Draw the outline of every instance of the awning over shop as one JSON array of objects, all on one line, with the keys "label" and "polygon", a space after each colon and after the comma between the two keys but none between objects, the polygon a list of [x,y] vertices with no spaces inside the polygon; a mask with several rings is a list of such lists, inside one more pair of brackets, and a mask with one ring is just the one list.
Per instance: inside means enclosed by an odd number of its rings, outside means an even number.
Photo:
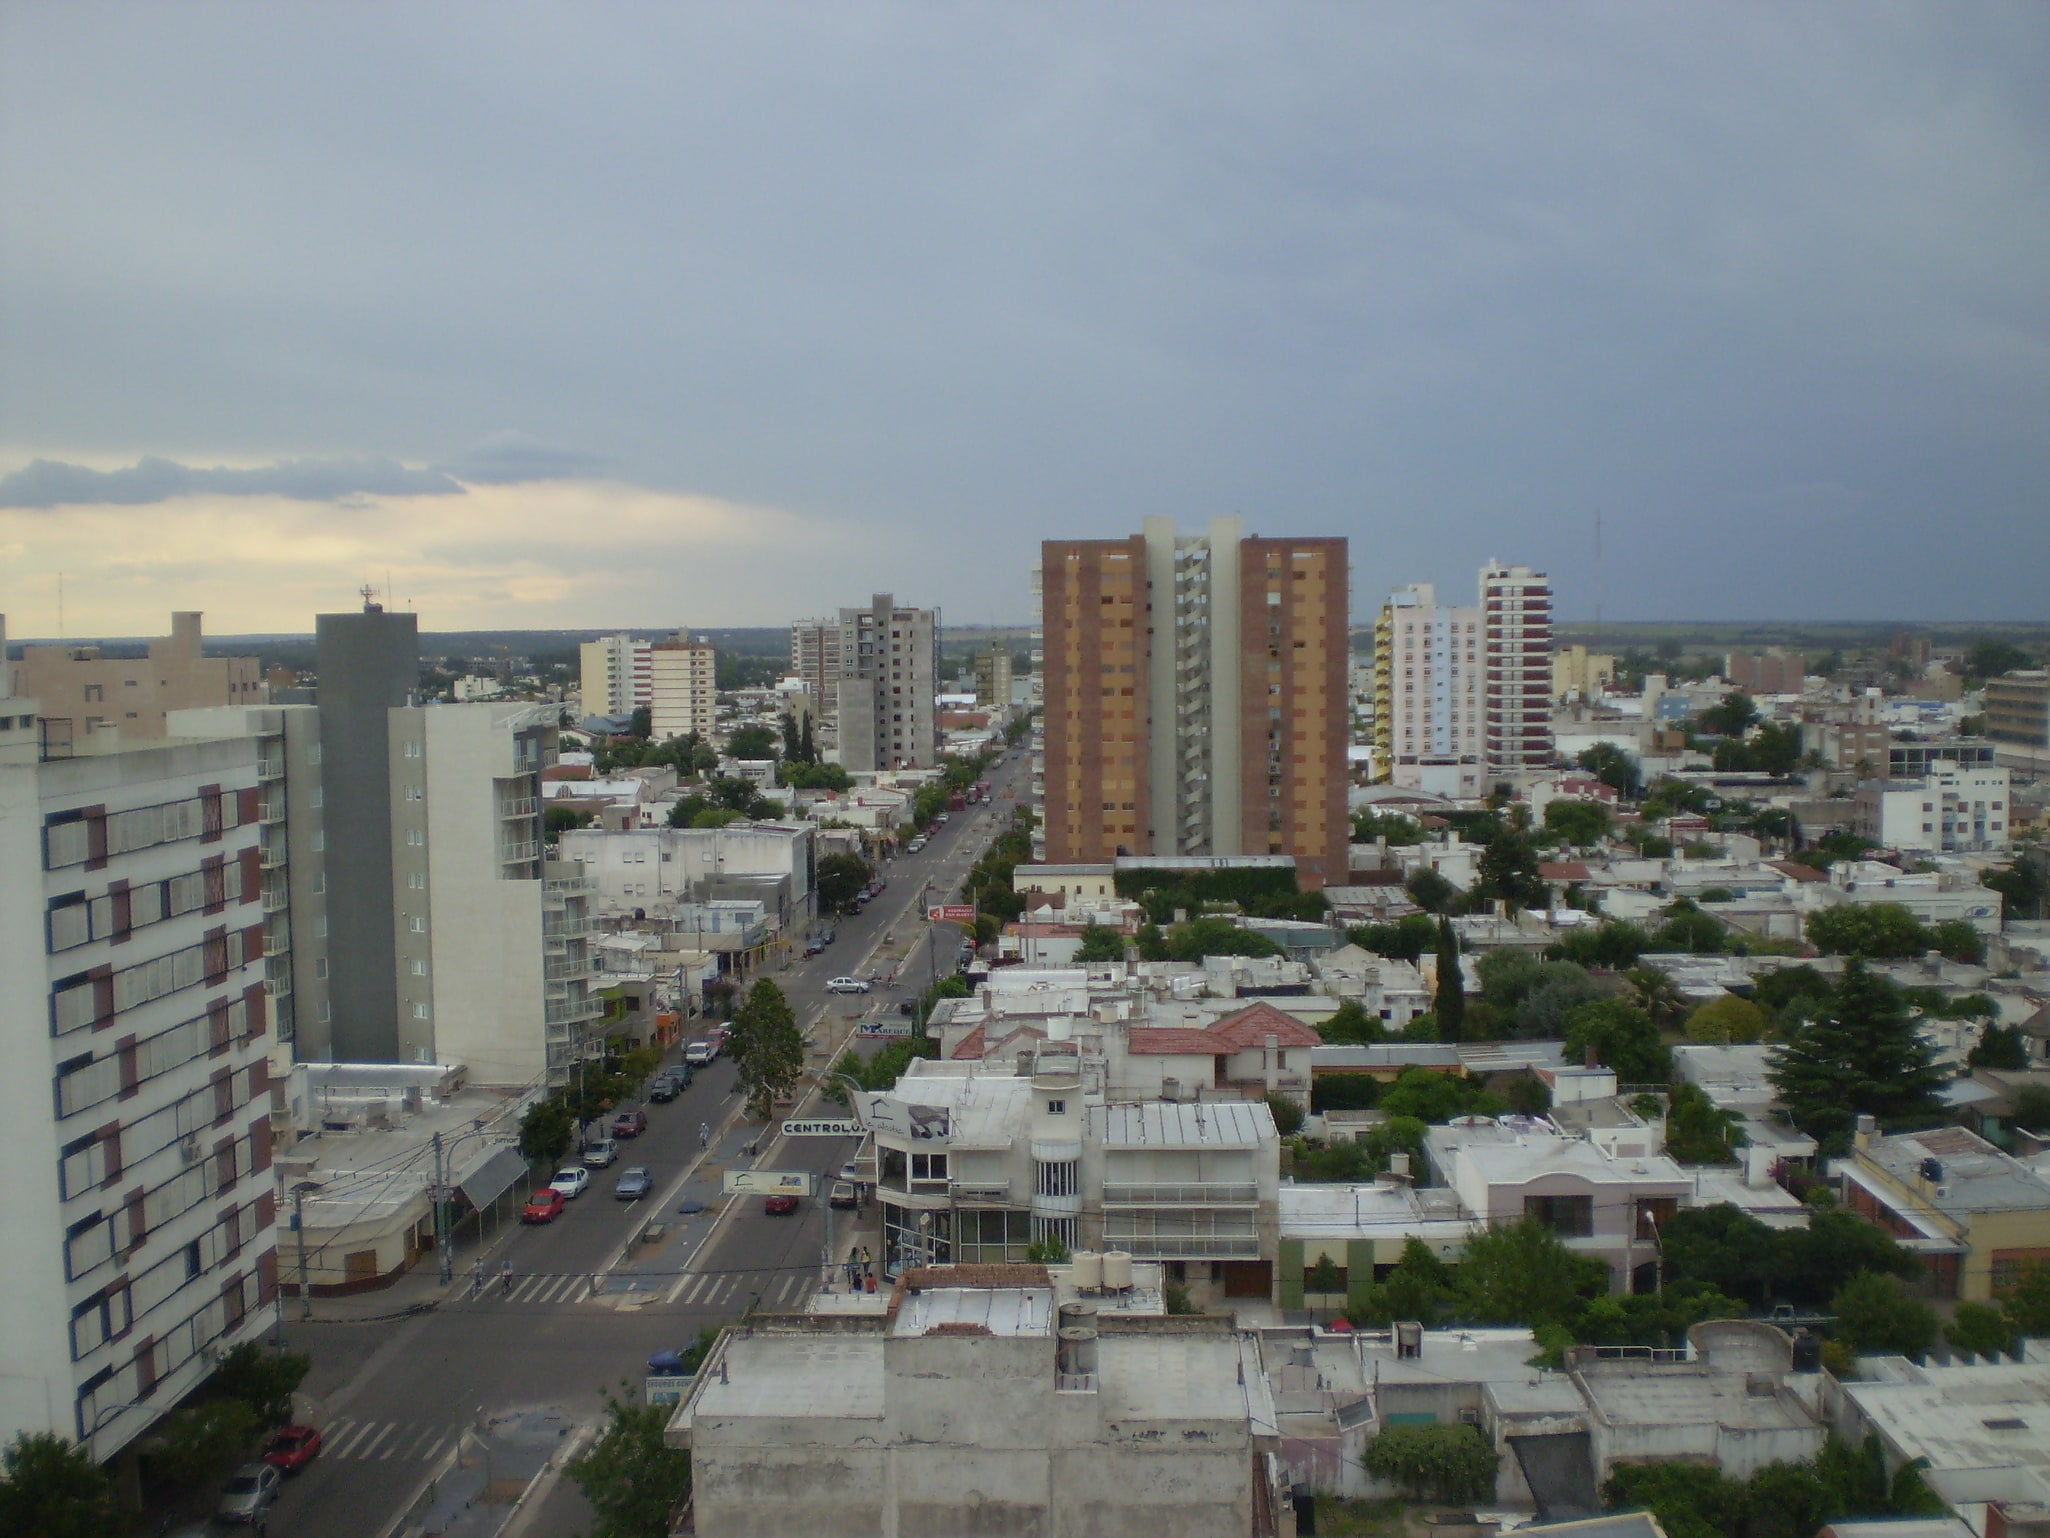
[{"label": "awning over shop", "polygon": [[459,1181],[459,1188],[474,1208],[481,1209],[507,1190],[527,1171],[527,1162],[515,1147],[503,1146],[494,1150]]}]

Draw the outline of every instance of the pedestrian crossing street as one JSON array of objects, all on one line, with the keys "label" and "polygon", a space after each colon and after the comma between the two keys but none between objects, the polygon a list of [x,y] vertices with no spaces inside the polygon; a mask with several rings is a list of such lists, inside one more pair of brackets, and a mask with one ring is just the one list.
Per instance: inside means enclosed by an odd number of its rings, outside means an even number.
[{"label": "pedestrian crossing street", "polygon": [[540,1273],[515,1277],[509,1292],[497,1276],[488,1278],[481,1294],[474,1291],[465,1292],[465,1300],[483,1303],[574,1304],[589,1300],[593,1293],[591,1273],[580,1272],[565,1274]]},{"label": "pedestrian crossing street", "polygon": [[342,1419],[325,1428],[323,1444],[318,1456],[321,1460],[410,1462],[435,1460],[452,1447],[460,1434],[460,1426],[389,1421]]}]

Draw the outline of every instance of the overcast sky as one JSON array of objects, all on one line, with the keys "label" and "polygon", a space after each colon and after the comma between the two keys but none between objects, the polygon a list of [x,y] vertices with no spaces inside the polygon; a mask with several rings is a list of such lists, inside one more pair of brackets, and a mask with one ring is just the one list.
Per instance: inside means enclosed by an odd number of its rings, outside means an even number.
[{"label": "overcast sky", "polygon": [[1241,513],[1255,532],[1349,535],[1358,621],[1397,583],[1431,580],[1466,602],[1486,557],[1548,569],[1568,617],[2050,618],[2050,5],[2020,4],[878,4],[0,4],[0,604],[14,636],[55,634],[60,570],[69,634],[161,632],[171,608],[205,608],[210,631],[301,630],[372,581],[435,628],[777,624],[888,588],[959,623],[1024,621],[1038,540],[1135,532],[1143,515]]}]

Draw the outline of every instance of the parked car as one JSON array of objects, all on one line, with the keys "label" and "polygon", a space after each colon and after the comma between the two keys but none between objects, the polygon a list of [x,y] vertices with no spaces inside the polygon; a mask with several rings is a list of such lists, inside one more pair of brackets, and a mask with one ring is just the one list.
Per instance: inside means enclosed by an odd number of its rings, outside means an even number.
[{"label": "parked car", "polygon": [[794,1214],[798,1209],[799,1199],[796,1195],[777,1194],[764,1197],[764,1213],[770,1215],[785,1215]]},{"label": "parked car", "polygon": [[278,1497],[283,1477],[280,1470],[266,1463],[258,1462],[241,1465],[229,1479],[216,1508],[216,1518],[238,1525],[255,1525],[263,1522]]},{"label": "parked car", "polygon": [[647,1119],[644,1112],[637,1109],[618,1112],[614,1117],[611,1127],[612,1136],[616,1139],[635,1138],[647,1130]]},{"label": "parked car", "polygon": [[854,1208],[858,1206],[859,1199],[857,1187],[851,1182],[844,1180],[835,1180],[829,1189],[829,1206],[836,1208]]},{"label": "parked car", "polygon": [[667,1103],[675,1100],[680,1092],[680,1086],[672,1076],[666,1073],[655,1075],[650,1081],[647,1098],[654,1103]]},{"label": "parked car", "polygon": [[286,1473],[297,1472],[318,1454],[323,1440],[321,1430],[309,1425],[294,1425],[282,1428],[272,1435],[262,1456],[262,1461]]},{"label": "parked car", "polygon": [[616,1199],[624,1201],[636,1200],[648,1195],[652,1187],[652,1179],[648,1167],[634,1166],[624,1170],[615,1183],[614,1194]]},{"label": "parked car", "polygon": [[837,994],[868,994],[872,986],[865,980],[850,976],[842,976],[829,979],[826,985],[827,991]]},{"label": "parked car", "polygon": [[907,997],[898,1003],[898,1013],[908,1017],[915,1017],[920,1003],[916,997]]},{"label": "parked car", "polygon": [[551,1188],[561,1193],[565,1200],[573,1199],[584,1191],[590,1183],[590,1172],[580,1164],[559,1169],[549,1184]]},{"label": "parked car", "polygon": [[583,1162],[588,1168],[597,1169],[606,1167],[614,1162],[617,1156],[616,1144],[610,1138],[600,1138],[587,1144],[582,1157]]},{"label": "parked car", "polygon": [[537,1190],[522,1210],[522,1222],[538,1224],[551,1222],[561,1215],[566,1207],[566,1202],[560,1191],[550,1186]]},{"label": "parked car", "polygon": [[685,1063],[694,1066],[707,1066],[716,1060],[719,1053],[720,1042],[715,1037],[689,1043],[685,1053]]},{"label": "parked car", "polygon": [[858,1183],[857,1165],[853,1159],[844,1162],[839,1170],[837,1179],[851,1183]]}]

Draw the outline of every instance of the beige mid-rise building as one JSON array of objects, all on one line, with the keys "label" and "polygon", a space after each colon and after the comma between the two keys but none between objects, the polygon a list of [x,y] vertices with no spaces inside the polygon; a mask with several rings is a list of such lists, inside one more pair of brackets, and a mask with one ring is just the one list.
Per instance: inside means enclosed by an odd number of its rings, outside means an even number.
[{"label": "beige mid-rise building", "polygon": [[716,724],[716,648],[708,641],[690,639],[688,631],[678,630],[670,639],[653,643],[650,653],[649,696],[652,735],[658,741],[693,733],[709,741]]},{"label": "beige mid-rise building", "polygon": [[26,645],[16,669],[15,692],[38,699],[46,731],[59,738],[82,737],[111,726],[126,739],[163,739],[167,711],[226,705],[256,705],[268,698],[258,658],[206,656],[204,652],[200,612],[174,612],[171,635],[150,639],[145,657],[109,657],[100,645]]}]

